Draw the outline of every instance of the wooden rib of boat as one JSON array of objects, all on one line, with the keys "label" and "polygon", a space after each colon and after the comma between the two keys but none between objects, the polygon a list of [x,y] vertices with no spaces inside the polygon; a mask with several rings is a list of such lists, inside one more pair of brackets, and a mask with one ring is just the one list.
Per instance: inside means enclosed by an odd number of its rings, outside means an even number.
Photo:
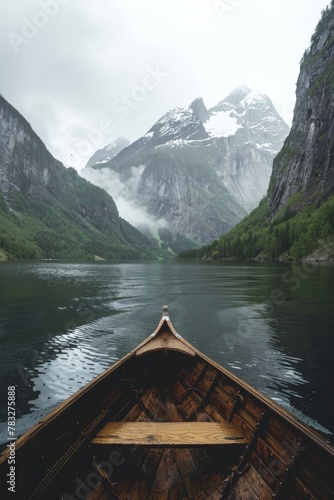
[{"label": "wooden rib of boat", "polygon": [[[67,400],[33,428],[17,440],[15,454],[16,499],[131,499],[192,499],[288,499],[334,499],[334,452],[332,447],[320,436],[272,401],[200,352],[178,334],[173,327],[165,306],[162,318],[155,332],[127,355]],[[1,454],[0,463],[2,475],[9,474],[9,448]],[[9,489],[2,476],[1,488]],[[0,498],[9,498],[8,491],[4,491]]]}]

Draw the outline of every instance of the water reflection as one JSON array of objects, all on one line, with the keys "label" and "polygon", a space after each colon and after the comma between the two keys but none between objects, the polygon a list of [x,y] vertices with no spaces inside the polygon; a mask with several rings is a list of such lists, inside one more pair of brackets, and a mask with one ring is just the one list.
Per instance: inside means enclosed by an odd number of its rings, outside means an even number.
[{"label": "water reflection", "polygon": [[[243,372],[247,372],[247,379],[252,385],[256,385],[258,389],[280,403],[289,403],[289,396],[294,392],[294,386],[307,383],[297,368],[300,358],[288,356],[277,350],[272,348],[272,340],[275,335],[275,331],[270,325],[270,320],[264,316],[265,309],[262,304],[252,306],[245,306],[218,311],[218,316],[222,325],[230,325],[229,329],[225,331],[222,337],[222,356],[225,364],[233,371],[240,370],[240,377],[244,376]],[[283,389],[289,387],[288,395]]]},{"label": "water reflection", "polygon": [[[69,394],[73,393],[108,367],[110,363],[116,361],[117,357],[111,355],[112,347],[108,345],[107,349],[104,348],[103,351],[96,346],[92,345],[92,341],[84,335],[82,329],[78,328],[67,335],[50,340],[45,346],[44,350],[41,354],[44,360],[36,368],[34,375],[30,378],[30,382],[36,395],[34,399],[28,402],[31,406],[31,412],[35,409],[47,409],[50,401],[62,401]],[[47,355],[48,352],[57,353],[56,357]]]}]

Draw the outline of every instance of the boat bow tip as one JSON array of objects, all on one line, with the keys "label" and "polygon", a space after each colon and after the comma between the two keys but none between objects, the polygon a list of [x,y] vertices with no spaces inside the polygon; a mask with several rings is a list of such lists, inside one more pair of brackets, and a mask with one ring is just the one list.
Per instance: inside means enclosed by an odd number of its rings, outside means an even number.
[{"label": "boat bow tip", "polygon": [[172,350],[182,352],[191,356],[195,356],[195,352],[190,345],[188,345],[176,331],[173,326],[170,319],[168,305],[163,305],[163,314],[158,326],[153,334],[143,343],[139,347],[135,352],[136,356],[139,356],[146,353],[161,350],[167,351],[168,350]]},{"label": "boat bow tip", "polygon": [[169,314],[169,312],[168,305],[164,305],[163,307],[163,311],[162,318],[163,319],[167,321],[170,321]]}]

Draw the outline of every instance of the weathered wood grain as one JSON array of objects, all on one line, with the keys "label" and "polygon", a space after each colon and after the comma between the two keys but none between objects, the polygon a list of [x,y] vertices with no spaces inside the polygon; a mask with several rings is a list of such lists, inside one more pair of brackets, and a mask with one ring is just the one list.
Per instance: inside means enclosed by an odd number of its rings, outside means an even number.
[{"label": "weathered wood grain", "polygon": [[248,442],[232,423],[202,422],[191,422],[187,423],[183,422],[108,422],[97,434],[92,441],[93,444],[103,444],[165,446],[224,445],[246,444]]}]

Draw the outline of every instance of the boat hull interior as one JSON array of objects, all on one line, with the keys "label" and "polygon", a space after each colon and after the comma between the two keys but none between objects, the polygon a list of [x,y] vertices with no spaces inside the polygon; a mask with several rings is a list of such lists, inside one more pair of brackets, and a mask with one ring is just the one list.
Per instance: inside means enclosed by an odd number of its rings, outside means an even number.
[{"label": "boat hull interior", "polygon": [[20,488],[30,494],[23,498],[73,499],[153,499],[232,499],[323,499],[334,498],[334,450],[319,436],[260,393],[203,355],[176,333],[168,319],[164,319],[154,335],[76,394],[18,441],[17,466],[20,470]]}]

